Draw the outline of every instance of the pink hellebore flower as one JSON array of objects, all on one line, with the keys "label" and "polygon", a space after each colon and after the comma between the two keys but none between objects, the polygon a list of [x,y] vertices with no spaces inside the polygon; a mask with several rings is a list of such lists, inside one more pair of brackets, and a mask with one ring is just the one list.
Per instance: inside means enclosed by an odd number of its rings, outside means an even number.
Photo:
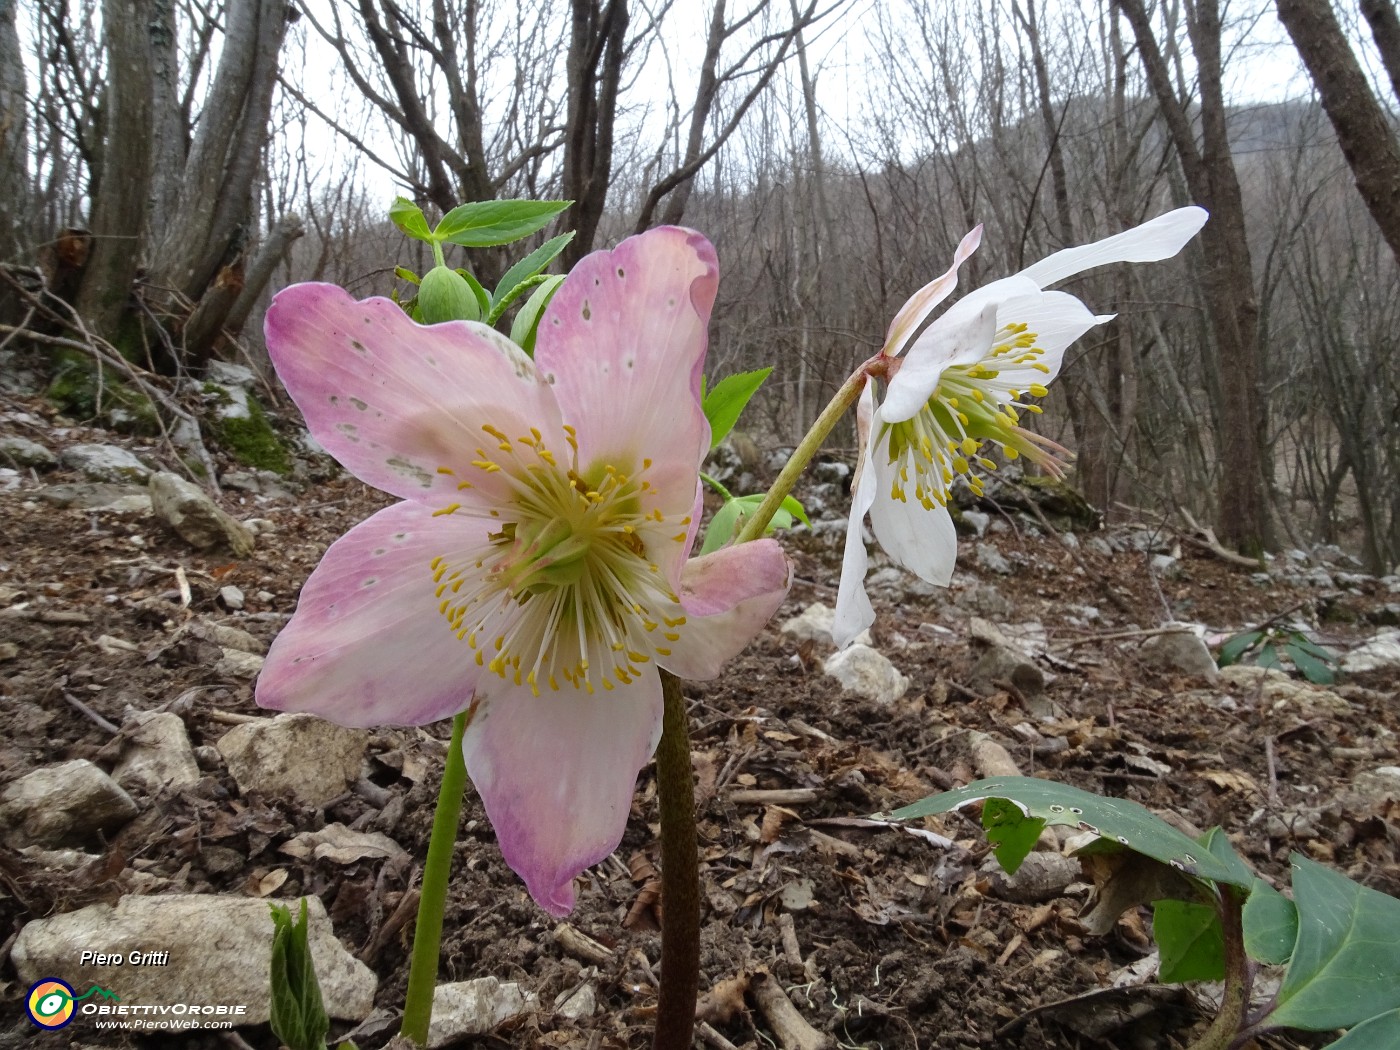
[{"label": "pink hellebore flower", "polygon": [[466,764],[509,862],[541,906],[556,916],[572,910],[575,875],[613,852],[624,833],[636,779],[660,740],[662,705],[658,665],[686,679],[712,679],[774,613],[790,586],[790,565],[774,540],[754,542],[688,561],[700,515],[699,467],[711,433],[699,403],[700,378],[718,272],[713,246],[694,231],[663,227],[585,258],[564,281],[541,321],[534,360],[488,326],[463,321],[420,327],[388,299],[355,300],[335,285],[303,284],[280,292],[266,316],[267,345],[277,370],[317,440],[358,478],[404,499],[358,525],[332,545],[302,590],[298,611],[274,642],[257,687],[257,702],[265,708],[313,712],[345,725],[424,724],[473,708],[464,743]]},{"label": "pink hellebore flower", "polygon": [[863,582],[868,563],[861,525],[868,511],[876,540],[894,561],[928,582],[945,587],[950,582],[957,551],[955,528],[947,508],[950,486],[960,473],[977,493],[982,487],[972,468],[994,469],[996,464],[985,456],[989,446],[1011,460],[1023,455],[1052,474],[1060,475],[1060,446],[1019,426],[1018,410],[1041,411],[1021,398],[1042,396],[1060,368],[1065,348],[1091,328],[1112,319],[1112,315],[1093,315],[1077,297],[1045,288],[1085,270],[1110,263],[1156,261],[1174,256],[1207,220],[1206,211],[1191,206],[1162,215],[1135,228],[1087,245],[1061,250],[1016,274],[971,292],[924,328],[931,311],[956,288],[959,267],[980,244],[981,226],[962,239],[950,270],[915,293],[893,319],[881,354],[892,359],[886,397],[877,408],[868,384],[857,408],[861,448],[835,613],[834,640],[843,648],[875,620]]}]

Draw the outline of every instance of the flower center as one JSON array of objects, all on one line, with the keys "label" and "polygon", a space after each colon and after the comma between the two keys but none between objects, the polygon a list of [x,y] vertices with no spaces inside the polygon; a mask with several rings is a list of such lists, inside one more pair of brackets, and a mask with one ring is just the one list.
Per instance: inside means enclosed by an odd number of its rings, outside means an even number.
[{"label": "flower center", "polygon": [[[666,542],[685,543],[691,517],[671,523],[654,504],[656,491],[645,477],[653,462],[645,458],[639,467],[601,463],[579,469],[575,431],[565,424],[568,465],[561,464],[537,430],[514,440],[489,424],[482,429],[498,442],[494,450],[477,449],[473,470],[506,480],[510,494],[489,512],[501,527],[489,533],[484,544],[464,557],[437,557],[431,564],[440,611],[454,632],[476,652],[476,663],[539,694],[542,687],[558,691],[561,683],[593,693],[597,681],[607,690],[629,683],[654,656],[668,656],[685,620],[673,589],[649,552]],[[454,503],[434,515],[456,513],[461,507]]]},{"label": "flower center", "polygon": [[973,471],[973,466],[995,471],[997,463],[983,454],[989,445],[1009,461],[1023,455],[1056,477],[1064,476],[1061,458],[1069,453],[1058,444],[1019,426],[1019,408],[1039,415],[1039,406],[1021,401],[1024,394],[1043,398],[1049,391],[1037,381],[1026,384],[1024,392],[1016,383],[1030,370],[1048,376],[1050,369],[1039,360],[1045,350],[1035,345],[1037,336],[1023,323],[1010,323],[999,329],[986,355],[974,364],[951,366],[944,371],[932,396],[910,419],[887,425],[889,463],[898,465],[892,485],[891,497],[907,503],[906,486],[912,484],[915,499],[928,509],[946,505],[953,480],[961,474],[975,494],[983,495],[983,482]]}]

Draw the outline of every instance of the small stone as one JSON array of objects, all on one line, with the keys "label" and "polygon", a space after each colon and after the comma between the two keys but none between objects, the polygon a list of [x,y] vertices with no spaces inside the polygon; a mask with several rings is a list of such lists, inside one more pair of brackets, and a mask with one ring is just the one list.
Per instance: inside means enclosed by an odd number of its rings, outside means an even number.
[{"label": "small stone", "polygon": [[[821,602],[813,602],[804,609],[802,613],[785,621],[780,628],[781,632],[799,643],[809,641],[825,647],[834,646],[832,631],[834,625],[835,611]],[[871,641],[869,631],[865,629],[854,641],[868,646]]]},{"label": "small stone", "polygon": [[255,542],[251,533],[239,522],[220,508],[197,486],[183,478],[167,472],[159,472],[150,477],[150,494],[154,514],[168,523],[178,535],[197,549],[206,550],[223,547],[232,551],[235,556],[245,557],[253,551]]},{"label": "small stone", "polygon": [[981,568],[999,575],[1010,575],[1014,572],[1014,568],[1001,552],[992,544],[976,544],[975,551],[976,564]]},{"label": "small stone", "polygon": [[1145,666],[1162,673],[1199,676],[1213,682],[1219,679],[1220,673],[1209,649],[1201,639],[1190,631],[1173,631],[1148,638],[1139,649],[1138,655]]},{"label": "small stone", "polygon": [[0,436],[0,461],[6,461],[18,467],[45,470],[54,468],[60,462],[51,450],[35,441],[16,435]]},{"label": "small stone", "polygon": [[1150,558],[1150,566],[1153,573],[1160,577],[1172,579],[1181,575],[1179,560],[1169,554],[1156,554]]},{"label": "small stone", "polygon": [[1052,900],[1062,895],[1067,887],[1082,877],[1082,867],[1079,860],[1046,851],[1038,851],[1027,854],[1014,875],[1008,875],[1002,870],[994,857],[989,857],[984,864],[991,895],[1000,899],[1022,904],[1034,904]]},{"label": "small stone", "polygon": [[847,690],[881,704],[890,704],[903,697],[910,683],[909,679],[899,672],[885,656],[869,646],[854,644],[828,658],[824,664],[824,672],[838,681]]},{"label": "small stone", "polygon": [[149,513],[150,501],[145,490],[132,485],[105,482],[51,484],[39,493],[40,499],[56,507],[89,510],[105,510],[129,497],[138,496],[143,498],[145,510]]},{"label": "small stone", "polygon": [[428,1047],[435,1048],[446,1046],[464,1038],[489,1034],[499,1026],[536,1008],[537,996],[516,982],[502,982],[491,975],[463,982],[440,984],[434,989],[432,1015],[428,1036]]},{"label": "small stone", "polygon": [[962,526],[961,530],[980,539],[986,535],[992,520],[990,516],[983,512],[972,510],[964,510],[955,521]]},{"label": "small stone", "polygon": [[176,714],[169,712],[142,712],[132,711],[123,722],[120,744],[121,755],[113,772],[113,779],[126,790],[139,790],[154,796],[163,790],[180,790],[191,787],[199,781],[200,774],[184,721]]},{"label": "small stone", "polygon": [[219,598],[229,610],[240,610],[244,608],[245,598],[243,591],[238,587],[231,585],[226,585],[219,590]]},{"label": "small stone", "polygon": [[253,791],[277,795],[290,795],[307,806],[318,807],[343,793],[359,777],[369,739],[368,731],[341,727],[310,714],[294,713],[240,724],[220,738],[216,745],[242,793]]},{"label": "small stone", "polygon": [[19,652],[18,644],[11,642],[0,643],[0,662],[16,659]]},{"label": "small stone", "polygon": [[36,770],[10,783],[0,794],[0,827],[7,845],[15,849],[36,845],[48,847],[78,845],[93,838],[97,833],[114,831],[136,816],[139,810],[132,798],[105,773],[91,762],[79,759]]},{"label": "small stone", "polygon": [[224,648],[221,657],[214,666],[214,672],[220,676],[247,679],[254,679],[260,673],[264,663],[264,657],[231,648]]},{"label": "small stone", "polygon": [[1094,536],[1085,541],[1084,545],[1088,550],[1104,556],[1110,556],[1114,554],[1114,549],[1106,540],[1098,536]]},{"label": "small stone", "polygon": [[79,472],[94,481],[143,483],[148,481],[152,473],[151,469],[132,453],[118,446],[95,444],[77,444],[69,447],[62,452],[60,459],[65,467]]},{"label": "small stone", "polygon": [[597,993],[592,983],[588,982],[572,989],[568,989],[558,995],[554,1002],[554,1013],[571,1021],[577,1022],[593,1016],[597,1010]]},{"label": "small stone", "polygon": [[1002,619],[1010,616],[1014,610],[1011,602],[1002,595],[995,585],[988,583],[976,583],[957,593],[953,601],[956,606],[976,616],[991,619]]},{"label": "small stone", "polygon": [[[200,895],[124,896],[115,905],[99,904],[27,923],[13,945],[12,958],[24,985],[59,973],[75,987],[114,987],[124,1004],[243,1004],[248,1008],[235,1023],[254,1026],[269,1020],[273,923],[267,901],[258,898]],[[307,896],[308,942],[327,1013],[335,1019],[360,1020],[370,1013],[377,984],[375,974],[346,950],[336,938],[320,898]],[[80,962],[84,951],[120,955],[124,961],[134,952],[149,957],[147,965],[102,966]],[[295,916],[300,908],[297,901],[286,901]]]},{"label": "small stone", "polygon": [[1400,631],[1388,631],[1377,635],[1369,641],[1345,655],[1340,664],[1341,669],[1348,673],[1360,673],[1400,667]]},{"label": "small stone", "polygon": [[1078,550],[1081,545],[1079,538],[1074,532],[1065,532],[1060,534],[1060,542],[1067,550]]}]

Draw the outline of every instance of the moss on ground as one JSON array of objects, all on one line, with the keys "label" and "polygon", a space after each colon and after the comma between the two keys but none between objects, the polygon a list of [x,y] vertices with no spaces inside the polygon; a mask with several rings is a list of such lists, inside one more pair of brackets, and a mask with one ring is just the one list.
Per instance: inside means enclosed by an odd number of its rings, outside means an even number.
[{"label": "moss on ground", "polygon": [[161,432],[159,415],[155,405],[142,393],[119,381],[110,370],[103,372],[100,382],[98,368],[91,358],[74,351],[63,351],[57,357],[57,365],[46,392],[48,400],[70,417],[82,420],[101,419],[117,431],[134,434],[153,435]]},{"label": "moss on ground", "polygon": [[213,428],[219,443],[244,465],[257,469],[272,471],[282,476],[288,475],[292,468],[291,459],[285,446],[271,425],[261,406],[250,392],[247,396],[248,416],[240,418],[224,418],[214,421]]}]

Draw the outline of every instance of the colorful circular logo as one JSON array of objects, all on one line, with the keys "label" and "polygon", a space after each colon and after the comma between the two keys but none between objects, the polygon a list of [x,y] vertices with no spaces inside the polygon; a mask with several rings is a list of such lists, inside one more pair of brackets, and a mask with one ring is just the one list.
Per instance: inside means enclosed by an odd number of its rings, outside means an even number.
[{"label": "colorful circular logo", "polygon": [[32,1022],[43,1029],[59,1029],[70,1023],[75,1013],[73,989],[63,981],[51,978],[38,981],[30,989],[26,1003],[27,1012]]}]

